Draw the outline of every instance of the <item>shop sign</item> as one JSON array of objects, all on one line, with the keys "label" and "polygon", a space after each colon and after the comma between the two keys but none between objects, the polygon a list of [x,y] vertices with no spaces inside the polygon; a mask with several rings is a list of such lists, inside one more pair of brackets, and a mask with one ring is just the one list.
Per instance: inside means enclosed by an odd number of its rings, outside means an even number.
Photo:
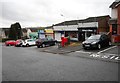
[{"label": "shop sign", "polygon": [[87,30],[84,29],[81,31],[86,32],[93,32],[93,30],[89,30],[91,29]]}]

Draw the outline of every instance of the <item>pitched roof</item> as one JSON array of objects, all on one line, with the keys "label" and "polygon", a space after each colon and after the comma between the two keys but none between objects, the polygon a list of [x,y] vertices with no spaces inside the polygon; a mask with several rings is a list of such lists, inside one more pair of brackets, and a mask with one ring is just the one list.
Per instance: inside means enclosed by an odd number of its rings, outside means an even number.
[{"label": "pitched roof", "polygon": [[85,19],[79,20],[75,20],[65,21],[54,25],[54,26],[58,26],[69,25],[78,25],[76,24],[81,23],[94,22],[98,22],[98,21],[103,19],[107,17],[110,18],[110,16],[108,15],[103,16],[91,17]]},{"label": "pitched roof", "polygon": [[118,7],[119,4],[120,6],[120,0],[115,0],[110,6],[110,8],[114,8]]}]

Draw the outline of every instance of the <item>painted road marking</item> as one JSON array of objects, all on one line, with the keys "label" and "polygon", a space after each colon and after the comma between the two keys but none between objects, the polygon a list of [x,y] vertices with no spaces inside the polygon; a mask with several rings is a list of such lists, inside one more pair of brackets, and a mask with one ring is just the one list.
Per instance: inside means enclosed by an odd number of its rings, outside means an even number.
[{"label": "painted road marking", "polygon": [[75,51],[81,53],[86,53],[91,54],[91,52],[79,51]]},{"label": "painted road marking", "polygon": [[120,57],[117,57],[116,56],[115,60],[120,60],[119,58],[120,58]]},{"label": "painted road marking", "polygon": [[109,56],[107,54],[105,57],[105,55],[100,58],[109,58]]},{"label": "painted road marking", "polygon": [[100,54],[92,54],[88,56],[96,58],[108,59],[115,60],[120,60],[120,57],[115,55],[116,54],[106,54],[108,55]]},{"label": "painted road marking", "polygon": [[111,47],[106,49],[98,52],[97,54],[99,54],[106,51],[114,48],[118,46],[113,46]]},{"label": "painted road marking", "polygon": [[101,55],[96,54],[92,54],[89,56],[94,57],[101,57]]},{"label": "painted road marking", "polygon": [[116,58],[114,57],[116,56],[112,56],[112,57],[109,58],[111,59]]}]

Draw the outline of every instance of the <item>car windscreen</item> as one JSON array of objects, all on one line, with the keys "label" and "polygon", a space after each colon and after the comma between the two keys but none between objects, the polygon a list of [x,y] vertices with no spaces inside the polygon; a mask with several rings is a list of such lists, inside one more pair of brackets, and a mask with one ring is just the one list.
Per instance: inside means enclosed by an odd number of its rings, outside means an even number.
[{"label": "car windscreen", "polygon": [[92,36],[91,36],[87,39],[90,40],[99,40],[100,39],[100,35],[94,35]]}]

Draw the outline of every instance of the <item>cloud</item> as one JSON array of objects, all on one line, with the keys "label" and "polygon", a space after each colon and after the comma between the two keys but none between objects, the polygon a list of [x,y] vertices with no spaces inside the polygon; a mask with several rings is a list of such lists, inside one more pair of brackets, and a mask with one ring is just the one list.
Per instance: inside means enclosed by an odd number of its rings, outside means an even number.
[{"label": "cloud", "polygon": [[[110,9],[109,7],[110,5],[114,0],[95,0],[23,0],[25,1],[17,0],[2,0],[0,3],[1,8],[0,19],[2,19],[2,24],[0,24],[0,27],[4,27],[2,26],[8,27],[13,23],[17,22],[16,21],[21,23],[22,27],[33,26],[47,26],[64,21],[64,20],[68,20],[81,19],[88,17],[95,16],[107,15],[109,14],[110,16]],[[63,14],[63,16],[60,15]]]}]

